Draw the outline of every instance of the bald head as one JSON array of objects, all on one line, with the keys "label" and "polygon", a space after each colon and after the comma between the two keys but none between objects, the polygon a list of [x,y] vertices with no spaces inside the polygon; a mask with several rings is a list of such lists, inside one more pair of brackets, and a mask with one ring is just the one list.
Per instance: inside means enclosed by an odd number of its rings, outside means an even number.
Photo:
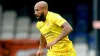
[{"label": "bald head", "polygon": [[40,1],[36,3],[35,6],[36,7],[38,7],[42,9],[48,9],[48,4],[44,1]]},{"label": "bald head", "polygon": [[44,1],[40,1],[36,3],[34,7],[34,9],[35,13],[34,13],[38,20],[41,21],[45,21],[46,20],[46,16],[48,12],[48,4]]}]

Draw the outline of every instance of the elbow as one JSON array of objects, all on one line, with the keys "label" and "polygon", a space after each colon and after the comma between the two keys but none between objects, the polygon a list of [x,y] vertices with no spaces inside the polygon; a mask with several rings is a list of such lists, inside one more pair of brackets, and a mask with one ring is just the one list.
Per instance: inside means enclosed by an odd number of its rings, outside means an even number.
[{"label": "elbow", "polygon": [[73,28],[71,26],[71,31],[73,31]]},{"label": "elbow", "polygon": [[65,25],[64,30],[71,32],[73,31],[73,28],[69,25],[70,26],[66,26]]},{"label": "elbow", "polygon": [[74,30],[72,29],[74,28],[70,27],[65,28],[67,27],[63,28],[66,30],[63,31],[67,31],[72,32]]},{"label": "elbow", "polygon": [[73,28],[71,27],[69,29],[71,33],[73,30]]}]

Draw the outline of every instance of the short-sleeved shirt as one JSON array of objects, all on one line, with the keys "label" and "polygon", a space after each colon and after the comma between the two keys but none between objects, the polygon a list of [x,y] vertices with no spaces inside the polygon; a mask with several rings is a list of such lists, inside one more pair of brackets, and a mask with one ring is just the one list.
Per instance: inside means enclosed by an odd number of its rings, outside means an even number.
[{"label": "short-sleeved shirt", "polygon": [[[36,26],[40,31],[42,35],[46,38],[47,43],[49,43],[53,41],[58,37],[59,37],[62,31],[62,29],[61,25],[65,23],[66,22],[67,22],[64,18],[59,15],[59,14],[52,12],[51,13],[50,10],[46,16],[46,21],[45,22],[41,21],[38,21],[36,25]],[[48,50],[54,52],[56,53],[69,51],[74,50],[73,46],[71,41],[69,40],[68,35],[67,36],[58,42],[54,45],[53,44],[52,49]],[[66,30],[67,30],[67,29],[66,28]]]}]

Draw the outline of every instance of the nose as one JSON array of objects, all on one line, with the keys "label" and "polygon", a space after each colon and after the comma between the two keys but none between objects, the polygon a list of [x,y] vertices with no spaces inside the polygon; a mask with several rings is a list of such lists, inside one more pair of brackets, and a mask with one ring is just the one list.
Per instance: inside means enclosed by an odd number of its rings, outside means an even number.
[{"label": "nose", "polygon": [[36,14],[38,13],[34,12],[35,15],[38,15]]},{"label": "nose", "polygon": [[36,15],[39,13],[36,11],[33,13]]}]

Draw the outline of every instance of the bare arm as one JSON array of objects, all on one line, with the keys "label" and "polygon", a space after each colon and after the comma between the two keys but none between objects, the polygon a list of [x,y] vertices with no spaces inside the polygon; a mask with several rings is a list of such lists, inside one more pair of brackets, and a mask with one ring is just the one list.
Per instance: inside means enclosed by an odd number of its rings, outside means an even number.
[{"label": "bare arm", "polygon": [[40,42],[39,49],[43,49],[43,48],[46,44],[46,42],[45,37],[41,34]]},{"label": "bare arm", "polygon": [[61,40],[65,37],[71,32],[72,32],[73,29],[72,28],[68,22],[65,22],[61,27],[63,28],[62,32],[59,37],[55,40],[57,42]]},{"label": "bare arm", "polygon": [[39,49],[36,54],[36,56],[42,56],[43,50],[43,48],[46,43],[45,37],[41,34],[40,42]]},{"label": "bare arm", "polygon": [[73,30],[71,26],[70,26],[68,22],[65,22],[61,27],[63,28],[62,32],[59,36],[58,38],[57,38],[52,42],[48,44],[47,43],[47,47],[49,50],[51,46],[51,49],[53,45],[57,43],[57,42],[61,40],[65,37]]}]

